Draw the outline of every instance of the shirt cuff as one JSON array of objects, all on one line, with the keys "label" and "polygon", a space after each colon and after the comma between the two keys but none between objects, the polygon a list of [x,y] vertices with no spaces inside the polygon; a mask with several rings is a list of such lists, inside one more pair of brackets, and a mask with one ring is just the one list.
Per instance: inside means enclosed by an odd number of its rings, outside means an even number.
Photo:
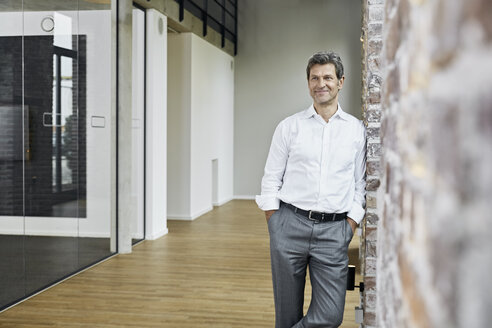
[{"label": "shirt cuff", "polygon": [[364,218],[365,212],[364,208],[359,204],[358,203],[354,203],[351,210],[347,213],[347,216],[354,220],[358,225],[362,220]]},{"label": "shirt cuff", "polygon": [[263,211],[272,210],[278,210],[280,205],[280,200],[275,196],[260,195],[256,195],[256,202],[259,208],[263,210]]}]

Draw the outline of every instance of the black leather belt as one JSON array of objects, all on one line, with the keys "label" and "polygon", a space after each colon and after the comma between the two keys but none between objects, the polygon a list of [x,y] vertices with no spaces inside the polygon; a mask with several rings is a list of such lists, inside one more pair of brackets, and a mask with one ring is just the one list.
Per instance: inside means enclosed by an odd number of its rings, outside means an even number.
[{"label": "black leather belt", "polygon": [[291,204],[282,202],[284,205],[292,210],[296,213],[298,213],[304,216],[308,219],[314,221],[320,222],[333,221],[339,221],[343,220],[347,218],[347,212],[341,213],[327,213],[312,211],[305,210],[298,208]]}]

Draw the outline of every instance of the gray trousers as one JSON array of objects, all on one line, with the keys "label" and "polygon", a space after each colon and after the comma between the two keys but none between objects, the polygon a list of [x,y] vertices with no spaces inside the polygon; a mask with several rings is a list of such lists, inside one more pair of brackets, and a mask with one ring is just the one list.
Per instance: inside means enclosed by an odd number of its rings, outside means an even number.
[{"label": "gray trousers", "polygon": [[[346,220],[330,222],[314,222],[301,215],[294,212],[282,204],[279,210],[274,213],[268,221],[268,227],[270,235],[270,249],[276,320],[275,328],[310,328],[315,327],[332,328],[338,327],[342,324],[345,302],[346,286],[348,266],[348,246],[352,238],[352,229]],[[308,266],[312,290],[311,303],[305,316],[303,313],[304,295],[306,272]]]}]

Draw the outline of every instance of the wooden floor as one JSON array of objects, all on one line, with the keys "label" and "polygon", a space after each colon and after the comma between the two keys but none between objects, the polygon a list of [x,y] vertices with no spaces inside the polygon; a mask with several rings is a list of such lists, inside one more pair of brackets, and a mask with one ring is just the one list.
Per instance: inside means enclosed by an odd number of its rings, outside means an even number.
[{"label": "wooden floor", "polygon": [[[180,327],[274,327],[274,310],[269,259],[268,233],[263,213],[257,209],[253,201],[241,201],[235,200],[217,208],[192,222],[168,221],[169,234],[155,241],[146,241],[134,247],[133,254],[116,256],[0,314],[0,327]],[[358,303],[359,291],[348,291],[343,327],[358,328],[354,320],[354,308]],[[351,262],[358,251],[358,237],[351,242]],[[310,286],[306,288],[306,303],[309,302]]]}]

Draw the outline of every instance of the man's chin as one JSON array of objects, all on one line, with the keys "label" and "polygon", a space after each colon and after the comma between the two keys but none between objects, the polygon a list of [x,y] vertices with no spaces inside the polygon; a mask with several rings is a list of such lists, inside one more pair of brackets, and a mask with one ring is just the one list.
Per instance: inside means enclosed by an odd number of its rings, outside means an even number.
[{"label": "man's chin", "polygon": [[326,106],[331,105],[334,101],[334,99],[319,99],[315,102],[318,104],[322,106]]}]

